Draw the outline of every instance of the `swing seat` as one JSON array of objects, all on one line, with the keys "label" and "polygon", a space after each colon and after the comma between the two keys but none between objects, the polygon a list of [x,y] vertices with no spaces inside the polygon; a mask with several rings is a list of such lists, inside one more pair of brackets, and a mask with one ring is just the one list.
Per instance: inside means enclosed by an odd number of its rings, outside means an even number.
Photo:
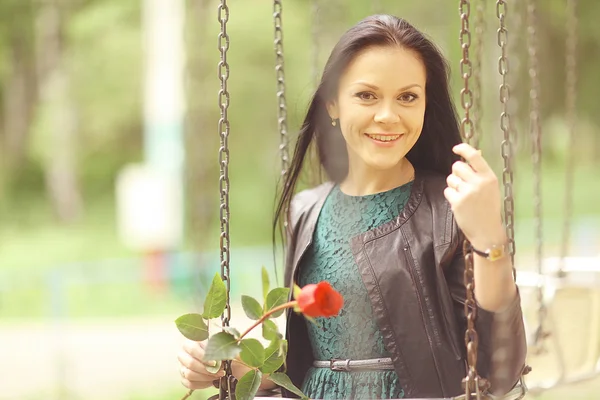
[{"label": "swing seat", "polygon": [[[600,375],[600,257],[569,257],[564,260],[563,274],[559,274],[560,258],[546,258],[542,264],[543,275],[528,271],[518,272],[517,281],[522,296],[524,316],[529,346],[528,363],[534,369],[527,377],[529,389],[532,393],[540,392],[559,386],[595,378]],[[542,304],[546,309],[545,330],[550,334],[536,346],[536,326],[538,319],[539,302],[537,288],[542,287]]]}]

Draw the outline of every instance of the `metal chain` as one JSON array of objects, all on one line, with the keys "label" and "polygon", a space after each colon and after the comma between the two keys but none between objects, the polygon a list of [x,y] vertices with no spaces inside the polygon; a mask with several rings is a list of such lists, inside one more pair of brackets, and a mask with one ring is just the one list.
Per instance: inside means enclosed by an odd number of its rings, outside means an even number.
[{"label": "metal chain", "polygon": [[[520,127],[519,112],[520,108],[519,101],[520,95],[510,96],[508,107],[511,118],[510,132],[514,154],[519,154],[520,138]],[[520,57],[516,56],[520,46],[518,40],[511,40],[507,45],[507,51],[509,55],[516,55],[510,59],[510,65],[509,86],[515,88],[520,87],[518,80],[520,75],[519,72],[522,67],[522,62]],[[518,2],[514,2],[511,6],[510,22],[509,25],[512,37],[521,38],[524,36],[521,30],[523,26],[523,16],[525,9],[520,9],[524,3]],[[515,192],[516,188],[513,188],[513,197],[519,197]]]},{"label": "metal chain", "polygon": [[473,74],[473,99],[474,131],[475,135],[474,140],[474,147],[479,148],[481,139],[481,124],[483,112],[482,101],[482,95],[481,91],[482,87],[482,70],[483,48],[484,37],[486,28],[485,19],[485,12],[487,0],[478,0],[476,9],[475,30],[475,38]]},{"label": "metal chain", "polygon": [[[516,102],[510,97],[508,49],[515,51],[516,46],[510,46],[506,21],[506,17],[508,13],[507,4],[504,0],[496,0],[496,13],[499,23],[499,27],[497,31],[497,41],[501,51],[498,63],[498,70],[503,80],[499,88],[499,96],[502,107],[500,118],[500,126],[503,133],[503,139],[501,147],[504,164],[502,179],[504,188],[504,218],[512,267],[513,278],[516,282],[516,271],[514,259],[515,254],[514,223],[513,163],[514,159],[513,145],[515,136],[515,130],[511,122],[510,106]],[[500,382],[510,383],[511,375],[510,367],[507,363],[508,349],[513,339],[508,324],[499,322],[497,328],[498,345],[492,357],[493,363],[493,379]],[[515,15],[515,31],[520,22],[520,16]],[[531,369],[528,365],[524,367],[522,375],[528,374]]]},{"label": "metal chain", "polygon": [[[479,400],[488,387],[487,381],[479,377],[476,369],[478,346],[478,337],[475,327],[477,305],[475,299],[474,267],[472,250],[469,242],[466,239],[463,243],[463,250],[465,259],[464,282],[466,289],[466,296],[464,309],[467,320],[467,329],[465,333],[465,342],[467,353],[468,374],[463,380],[463,385],[466,400],[471,400],[473,392]],[[469,80],[472,75],[473,67],[469,57],[469,51],[471,43],[471,34],[469,29],[470,5],[470,0],[460,0],[459,11],[461,20],[460,41],[462,52],[462,57],[460,63],[460,69],[464,84],[460,94],[461,104],[465,114],[460,125],[461,135],[468,144],[474,136],[474,125],[469,114],[473,103],[473,95],[469,86]]]},{"label": "metal chain", "polygon": [[[286,90],[284,64],[283,33],[282,12],[282,4],[281,0],[274,0],[273,6],[274,32],[275,65],[277,84],[278,116],[278,125],[280,136],[280,144],[279,148],[281,160],[281,180],[285,185],[289,166],[289,143],[287,125],[287,106],[285,94]],[[284,211],[283,229],[287,232],[288,224],[288,207]],[[275,277],[275,281],[278,282],[278,271],[274,266]]]},{"label": "metal chain", "polygon": [[501,144],[502,157],[504,162],[502,178],[504,189],[504,220],[507,233],[509,250],[513,267],[513,277],[516,281],[516,270],[514,266],[515,245],[514,236],[514,207],[513,184],[513,153],[511,133],[512,130],[508,105],[510,97],[510,88],[508,82],[509,65],[507,56],[508,38],[508,32],[506,28],[506,19],[507,6],[505,0],[497,0],[496,5],[496,14],[499,21],[499,27],[497,31],[497,35],[498,45],[501,50],[501,55],[498,62],[498,67],[502,80],[499,90],[500,101],[502,105],[502,111],[500,115],[500,126],[503,133],[503,140]]},{"label": "metal chain", "polygon": [[460,124],[461,134],[468,144],[474,136],[474,126],[470,116],[470,112],[473,102],[473,96],[469,84],[469,80],[472,75],[473,67],[469,57],[469,51],[471,44],[471,33],[469,29],[470,7],[470,0],[460,0],[460,4],[459,9],[461,21],[460,41],[462,52],[462,57],[460,61],[460,70],[464,85],[460,93],[460,99],[465,115]]},{"label": "metal chain", "polygon": [[[528,29],[527,42],[529,58],[530,98],[530,131],[532,142],[532,151],[534,202],[534,206],[536,249],[536,266],[539,276],[543,275],[542,264],[543,253],[542,240],[541,192],[541,140],[540,105],[539,97],[540,93],[538,49],[537,36],[537,13],[535,0],[527,0],[527,21]],[[543,288],[541,284],[538,284],[537,292],[538,310],[538,324],[534,336],[534,341],[533,348],[535,353],[543,352],[543,339],[548,336],[544,328],[544,322],[546,318],[546,309],[543,297]]]},{"label": "metal chain", "polygon": [[281,157],[282,165],[281,175],[284,182],[289,166],[289,150],[287,124],[287,109],[285,93],[286,89],[284,67],[283,32],[282,27],[282,4],[281,0],[274,0],[274,42],[276,61],[277,90],[278,108],[278,123],[280,135],[280,144],[279,148]]},{"label": "metal chain", "polygon": [[[227,32],[227,24],[229,17],[229,9],[227,5],[227,0],[221,0],[218,9],[218,20],[220,24],[220,33],[218,37],[218,48],[220,52],[220,60],[218,66],[218,74],[220,81],[220,89],[218,95],[218,99],[220,111],[220,118],[218,124],[220,139],[219,157],[220,171],[219,185],[220,199],[220,226],[221,230],[220,239],[220,265],[221,277],[226,285],[227,295],[226,299],[227,305],[221,319],[222,327],[229,326],[231,318],[230,295],[231,280],[230,271],[230,248],[229,225],[230,216],[229,201],[229,151],[228,140],[230,129],[230,124],[228,118],[228,109],[230,101],[230,97],[227,86],[230,70],[227,60],[227,52],[231,43]],[[232,392],[232,380],[231,361],[223,361],[225,376],[221,378],[220,385],[219,400],[225,400]]]},{"label": "metal chain", "polygon": [[572,212],[573,189],[575,144],[577,113],[577,34],[578,27],[577,8],[577,0],[567,0],[567,30],[566,53],[566,116],[568,127],[568,139],[565,184],[563,235],[560,257],[559,271],[559,276],[564,276],[564,263],[570,247],[570,235]]}]

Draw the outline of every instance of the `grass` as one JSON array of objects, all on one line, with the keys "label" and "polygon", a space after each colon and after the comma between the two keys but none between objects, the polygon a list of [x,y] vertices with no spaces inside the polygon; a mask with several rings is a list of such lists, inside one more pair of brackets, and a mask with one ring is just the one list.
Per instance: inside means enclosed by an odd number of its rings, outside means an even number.
[{"label": "grass", "polygon": [[[3,305],[0,309],[0,317],[37,317],[59,315],[71,317],[116,315],[121,316],[172,312],[184,306],[189,307],[190,300],[202,297],[201,289],[219,268],[218,255],[214,245],[209,258],[202,263],[186,260],[175,261],[168,272],[172,280],[166,293],[158,294],[147,285],[139,285],[147,279],[141,255],[129,250],[119,241],[113,207],[108,199],[88,204],[86,219],[69,227],[57,225],[48,211],[38,202],[24,203],[22,212],[15,211],[0,227],[0,297]],[[252,190],[245,191],[245,209],[240,202],[232,204],[233,223],[231,233],[234,248],[232,252],[233,286],[234,293],[239,293],[238,286],[246,283],[262,264],[272,266],[267,214],[254,212],[264,200],[257,183]],[[598,252],[600,246],[600,205],[597,201],[594,166],[579,166],[574,192],[574,216],[572,226],[572,253]],[[543,236],[546,255],[557,255],[562,236],[563,179],[559,166],[547,163],[544,170],[543,187]],[[532,171],[524,162],[515,178],[515,194],[517,256],[527,256],[532,253],[536,240],[532,201]],[[264,245],[260,250],[244,250],[243,245]],[[217,236],[207,235],[206,242],[213,242]],[[261,209],[270,209],[270,205],[263,202]],[[235,223],[235,215],[240,215],[240,223]],[[219,231],[215,225],[208,233]],[[518,264],[517,268],[529,268]]]},{"label": "grass", "polygon": [[[68,318],[119,317],[153,315],[178,314],[200,309],[202,301],[215,274],[220,270],[217,253],[206,254],[200,259],[184,253],[172,257],[165,269],[153,277],[167,277],[161,281],[153,278],[150,267],[141,259],[118,259],[63,265],[61,269],[51,269],[37,273],[27,270],[18,272],[0,271],[0,320],[24,318]],[[272,254],[269,248],[241,249],[232,255],[231,263],[236,266],[232,273],[231,296],[235,298],[248,291],[250,287],[260,287],[260,269],[263,264],[272,271]],[[275,278],[272,274],[271,279],[274,286]]]}]

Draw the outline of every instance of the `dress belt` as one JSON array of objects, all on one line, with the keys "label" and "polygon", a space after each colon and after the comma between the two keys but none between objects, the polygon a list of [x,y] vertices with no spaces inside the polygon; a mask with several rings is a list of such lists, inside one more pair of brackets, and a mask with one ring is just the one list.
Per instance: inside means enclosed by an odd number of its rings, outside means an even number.
[{"label": "dress belt", "polygon": [[334,359],[327,361],[313,361],[313,367],[320,368],[329,368],[334,371],[347,371],[345,372],[360,370],[394,370],[394,366],[391,358],[379,358],[375,359],[356,360],[344,359]]}]

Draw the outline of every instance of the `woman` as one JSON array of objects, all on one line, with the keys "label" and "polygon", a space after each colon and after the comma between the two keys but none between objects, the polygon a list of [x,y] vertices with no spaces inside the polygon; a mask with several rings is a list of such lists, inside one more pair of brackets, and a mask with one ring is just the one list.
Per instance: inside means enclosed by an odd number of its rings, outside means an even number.
[{"label": "woman", "polygon": [[[456,113],[449,93],[447,64],[433,43],[406,21],[385,14],[366,18],[344,34],[332,51],[302,127],[276,214],[276,222],[281,223],[288,208],[286,283],[303,285],[327,279],[346,299],[339,317],[319,320],[319,325],[308,323],[296,313],[288,313],[286,338],[289,342],[287,374],[311,399],[433,397],[446,397],[460,394],[465,371],[464,260],[461,243],[466,236],[474,249],[475,293],[478,303],[476,327],[479,339],[477,372],[490,381],[493,394],[506,393],[517,381],[524,365],[526,347],[519,295],[513,279],[511,261],[505,252],[507,240],[501,217],[500,193],[497,178],[479,151],[461,142]],[[202,344],[189,344],[180,359],[185,367],[184,385],[195,389],[214,379],[198,361],[203,355]],[[312,144],[316,146],[319,161],[330,181],[294,195],[301,169]],[[505,374],[495,374],[495,359],[505,367]],[[499,325],[505,334],[498,335]]]}]

